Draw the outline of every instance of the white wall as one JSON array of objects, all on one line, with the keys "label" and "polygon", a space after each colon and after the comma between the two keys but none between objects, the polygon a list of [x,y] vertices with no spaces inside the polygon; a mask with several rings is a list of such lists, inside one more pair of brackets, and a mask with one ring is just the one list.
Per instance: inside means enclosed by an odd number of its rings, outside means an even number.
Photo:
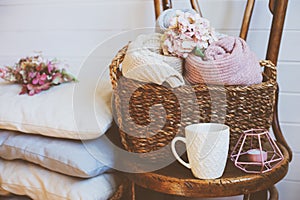
[{"label": "white wall", "polygon": [[[42,51],[45,57],[55,57],[67,63],[72,67],[78,68],[91,51],[100,43],[105,41],[110,37],[123,31],[154,26],[153,0],[27,0],[0,0],[0,65],[13,64],[22,56],[32,55],[34,51]],[[298,170],[300,166],[300,136],[297,132],[300,128],[300,86],[300,81],[298,77],[300,73],[300,60],[299,56],[300,48],[300,39],[299,35],[300,27],[299,21],[300,0],[290,0],[279,60],[279,82],[281,86],[280,101],[280,119],[286,137],[294,152],[294,159],[291,164],[289,173],[283,182],[277,184],[280,190],[281,200],[290,199],[296,199],[297,189],[300,189],[300,174]],[[214,27],[220,32],[237,35],[241,23],[243,8],[245,1],[241,0],[200,0],[204,16],[209,19]],[[261,59],[265,57],[266,40],[270,16],[267,12],[267,5],[266,0],[258,0],[248,41],[251,47]],[[102,68],[106,66],[119,48],[134,36],[128,33],[123,37],[119,37],[113,42],[105,43],[104,51],[99,57],[103,62]],[[188,7],[188,0],[174,0],[175,7]]]}]

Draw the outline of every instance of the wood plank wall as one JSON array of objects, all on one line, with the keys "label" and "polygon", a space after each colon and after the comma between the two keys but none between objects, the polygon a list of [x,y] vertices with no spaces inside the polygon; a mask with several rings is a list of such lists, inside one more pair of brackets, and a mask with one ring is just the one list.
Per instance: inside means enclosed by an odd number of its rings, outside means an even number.
[{"label": "wood plank wall", "polygon": [[[97,59],[104,63],[101,67],[105,68],[118,49],[135,36],[139,31],[143,32],[145,27],[154,27],[154,9],[152,0],[49,0],[0,0],[0,65],[13,64],[21,57],[31,55],[35,52],[42,51],[44,56],[48,58],[57,58],[69,64],[77,72],[85,58],[101,43],[103,50]],[[286,137],[294,152],[294,158],[287,176],[279,185],[281,200],[298,199],[297,192],[300,188],[300,175],[299,171],[300,165],[300,113],[300,59],[299,55],[300,49],[300,25],[299,21],[300,0],[290,0],[279,59],[279,82],[281,86],[280,99],[280,119]],[[238,36],[245,0],[200,0],[203,14],[219,32]],[[248,42],[250,46],[260,58],[264,58],[267,43],[265,43],[270,23],[270,14],[268,13],[266,0],[257,0],[253,21],[250,27]],[[188,0],[175,0],[174,5],[178,8],[184,8],[189,7]],[[139,29],[131,34],[134,29]],[[240,199],[240,197],[229,199]]]}]

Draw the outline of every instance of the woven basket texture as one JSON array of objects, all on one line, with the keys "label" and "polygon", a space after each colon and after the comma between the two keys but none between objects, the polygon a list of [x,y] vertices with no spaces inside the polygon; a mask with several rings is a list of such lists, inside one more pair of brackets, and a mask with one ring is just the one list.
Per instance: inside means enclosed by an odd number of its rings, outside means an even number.
[{"label": "woven basket texture", "polygon": [[[127,151],[138,153],[142,153],[141,156],[147,156],[147,153],[157,151],[157,154],[152,153],[150,159],[155,160],[171,156],[169,145],[173,138],[178,135],[183,136],[185,127],[190,124],[206,122],[213,122],[224,123],[230,126],[230,153],[233,149],[243,131],[251,129],[269,129],[272,123],[273,111],[277,86],[276,77],[276,67],[269,61],[261,61],[261,66],[269,68],[271,73],[268,77],[264,74],[264,80],[262,83],[249,86],[227,86],[199,84],[190,86],[188,85],[176,88],[171,88],[166,85],[159,85],[139,82],[134,80],[125,78],[121,72],[121,64],[127,49],[127,45],[117,53],[110,66],[110,73],[113,90],[113,112],[115,121],[119,127],[122,143]],[[164,147],[165,151],[158,151]]]}]

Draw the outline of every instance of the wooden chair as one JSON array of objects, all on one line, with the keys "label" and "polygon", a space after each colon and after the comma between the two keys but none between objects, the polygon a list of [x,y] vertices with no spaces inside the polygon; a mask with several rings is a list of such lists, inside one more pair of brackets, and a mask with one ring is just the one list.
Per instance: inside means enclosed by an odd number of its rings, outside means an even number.
[{"label": "wooden chair", "polygon": [[[240,173],[238,170],[234,170],[235,167],[232,164],[226,168],[225,175],[220,180],[202,181],[194,180],[188,173],[178,171],[178,166],[170,166],[167,170],[163,169],[157,172],[141,174],[132,174],[128,176],[132,183],[132,188],[133,200],[134,198],[134,185],[136,184],[149,189],[160,192],[170,194],[191,197],[222,197],[236,195],[244,195],[244,199],[247,200],[251,199],[254,200],[267,199],[267,191],[269,191],[270,197],[271,200],[278,199],[278,193],[274,185],[284,177],[288,170],[288,164],[292,159],[292,152],[286,141],[280,128],[278,117],[278,92],[277,90],[276,101],[276,107],[274,110],[273,122],[272,126],[275,137],[284,155],[284,161],[275,169],[265,175],[249,174]],[[268,43],[268,47],[266,55],[266,59],[270,60],[276,65],[278,60],[278,56],[288,1],[289,0],[269,0],[269,9],[272,14],[272,23]],[[240,33],[240,37],[246,40],[253,11],[255,2],[255,0],[248,0],[245,11]],[[172,7],[172,0],[154,0],[156,18],[160,15],[161,11]],[[190,0],[192,7],[201,14],[199,5],[197,0]],[[267,70],[265,73],[269,73]]]}]

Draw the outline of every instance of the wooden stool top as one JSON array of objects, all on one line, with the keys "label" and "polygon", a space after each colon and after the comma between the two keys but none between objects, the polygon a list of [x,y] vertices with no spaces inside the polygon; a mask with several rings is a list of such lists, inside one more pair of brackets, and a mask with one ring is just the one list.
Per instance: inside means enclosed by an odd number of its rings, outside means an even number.
[{"label": "wooden stool top", "polygon": [[158,192],[187,197],[220,197],[240,195],[252,193],[270,188],[287,174],[288,170],[289,157],[288,152],[281,144],[279,146],[284,156],[284,160],[270,171],[262,174],[248,174],[235,167],[232,161],[228,160],[225,171],[222,177],[218,179],[204,180],[194,178],[190,170],[176,162],[164,168],[154,172],[145,173],[137,174],[139,173],[127,174],[127,177],[132,180],[135,184]]}]

